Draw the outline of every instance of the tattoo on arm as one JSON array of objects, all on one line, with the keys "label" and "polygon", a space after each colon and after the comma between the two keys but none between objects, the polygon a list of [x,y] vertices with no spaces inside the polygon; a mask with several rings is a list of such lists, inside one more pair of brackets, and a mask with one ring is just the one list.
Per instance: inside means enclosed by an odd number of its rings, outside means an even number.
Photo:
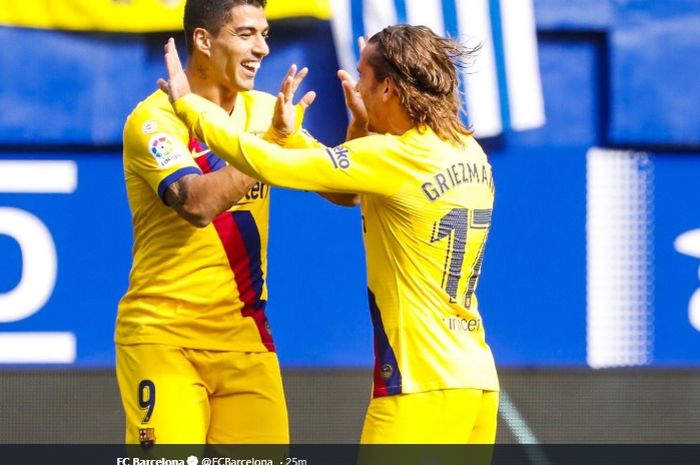
[{"label": "tattoo on arm", "polygon": [[187,175],[169,186],[165,192],[165,203],[169,206],[178,209],[183,206],[186,202],[188,197],[187,180]]},{"label": "tattoo on arm", "polygon": [[218,214],[228,209],[244,195],[255,181],[231,167],[202,175],[196,174],[189,174],[171,184],[165,191],[164,198],[166,205],[170,206],[184,219],[197,227],[207,226]]}]

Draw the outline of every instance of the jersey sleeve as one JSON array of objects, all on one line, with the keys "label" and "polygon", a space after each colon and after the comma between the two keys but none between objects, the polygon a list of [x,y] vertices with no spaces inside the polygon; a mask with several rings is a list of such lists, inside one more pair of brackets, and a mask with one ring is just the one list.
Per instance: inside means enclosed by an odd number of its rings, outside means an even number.
[{"label": "jersey sleeve", "polygon": [[203,174],[191,155],[187,146],[189,135],[187,129],[176,116],[160,109],[146,109],[130,115],[125,126],[123,138],[124,148],[124,164],[127,173],[141,177],[163,201],[166,190],[172,184],[187,174]]},{"label": "jersey sleeve", "polygon": [[256,136],[235,131],[228,121],[225,112],[218,106],[194,94],[189,94],[175,102],[175,110],[192,132],[222,158],[245,173],[272,185],[289,188],[325,192],[352,193],[369,193],[389,196],[396,191],[401,181],[391,155],[395,141],[393,137],[377,135],[353,140],[332,148],[316,142],[309,148],[288,149],[268,142]]},{"label": "jersey sleeve", "polygon": [[289,136],[284,145],[285,148],[324,148],[325,146],[313,137],[306,129],[301,128],[293,134]]}]

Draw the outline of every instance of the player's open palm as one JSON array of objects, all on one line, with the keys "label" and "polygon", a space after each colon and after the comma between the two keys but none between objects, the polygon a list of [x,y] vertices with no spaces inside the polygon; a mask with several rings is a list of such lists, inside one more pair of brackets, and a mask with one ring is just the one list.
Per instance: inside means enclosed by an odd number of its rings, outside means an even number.
[{"label": "player's open palm", "polygon": [[356,83],[349,73],[344,70],[339,70],[337,74],[340,80],[345,99],[346,104],[351,113],[354,120],[359,123],[367,123],[367,112],[359,93],[356,89]]},{"label": "player's open palm", "polygon": [[[366,126],[368,118],[366,109],[362,100],[360,94],[357,90],[357,84],[348,72],[344,70],[339,70],[337,75],[341,82],[341,86],[344,94],[346,105],[350,111],[352,116],[354,126]],[[366,39],[363,37],[358,37],[358,45],[361,53],[363,51],[366,45]]]},{"label": "player's open palm", "polygon": [[167,81],[161,78],[157,82],[160,89],[168,94],[170,102],[174,102],[183,96],[191,92],[190,85],[187,76],[184,71],[173,38],[169,38],[164,49],[165,52],[164,57],[168,77]]},{"label": "player's open palm", "polygon": [[307,92],[295,106],[294,101],[294,96],[302,82],[308,73],[308,68],[305,67],[297,72],[297,66],[293,64],[288,71],[282,82],[277,98],[272,123],[273,127],[277,133],[283,136],[287,136],[293,133],[296,128],[298,112],[300,119],[304,111],[312,104],[316,97],[316,93],[312,91]]}]

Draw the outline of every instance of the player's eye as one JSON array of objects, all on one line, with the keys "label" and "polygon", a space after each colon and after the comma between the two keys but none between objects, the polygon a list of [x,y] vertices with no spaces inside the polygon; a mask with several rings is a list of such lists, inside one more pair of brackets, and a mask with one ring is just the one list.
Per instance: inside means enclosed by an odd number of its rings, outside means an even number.
[{"label": "player's eye", "polygon": [[242,29],[237,31],[235,30],[231,30],[230,32],[233,36],[241,39],[246,40],[253,36],[253,34],[250,30],[244,29]]}]

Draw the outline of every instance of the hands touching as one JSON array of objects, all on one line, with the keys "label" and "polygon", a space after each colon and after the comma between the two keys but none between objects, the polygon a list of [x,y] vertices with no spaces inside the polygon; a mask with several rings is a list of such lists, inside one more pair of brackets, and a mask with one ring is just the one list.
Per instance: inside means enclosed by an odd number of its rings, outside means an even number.
[{"label": "hands touching", "polygon": [[[293,102],[294,95],[304,78],[308,73],[308,69],[304,68],[297,72],[297,65],[292,65],[283,80],[277,98],[272,123],[272,128],[279,137],[286,137],[296,130],[298,109],[302,112],[312,104],[316,96],[315,92],[311,91],[306,93],[295,106]],[[179,57],[173,38],[169,38],[164,48],[164,58],[168,76],[167,80],[160,78],[157,82],[159,89],[168,94],[171,104],[191,91],[190,84]]]},{"label": "hands touching", "polygon": [[[278,94],[272,121],[272,128],[280,137],[285,137],[293,133],[296,128],[298,110],[304,111],[315,101],[316,93],[312,91],[307,92],[295,106],[293,102],[294,95],[308,73],[306,66],[297,72],[297,65],[292,65],[283,80]],[[167,94],[171,103],[191,92],[190,84],[182,66],[173,38],[169,38],[164,48],[166,69],[168,74],[168,80],[160,78],[157,82],[160,89]],[[337,75],[340,80],[346,104],[351,113],[352,117],[348,130],[348,140],[368,134],[367,121],[367,112],[359,93],[356,88],[356,83],[349,73],[343,70],[339,70]],[[360,50],[364,49],[366,43],[363,37],[358,39]]]}]

